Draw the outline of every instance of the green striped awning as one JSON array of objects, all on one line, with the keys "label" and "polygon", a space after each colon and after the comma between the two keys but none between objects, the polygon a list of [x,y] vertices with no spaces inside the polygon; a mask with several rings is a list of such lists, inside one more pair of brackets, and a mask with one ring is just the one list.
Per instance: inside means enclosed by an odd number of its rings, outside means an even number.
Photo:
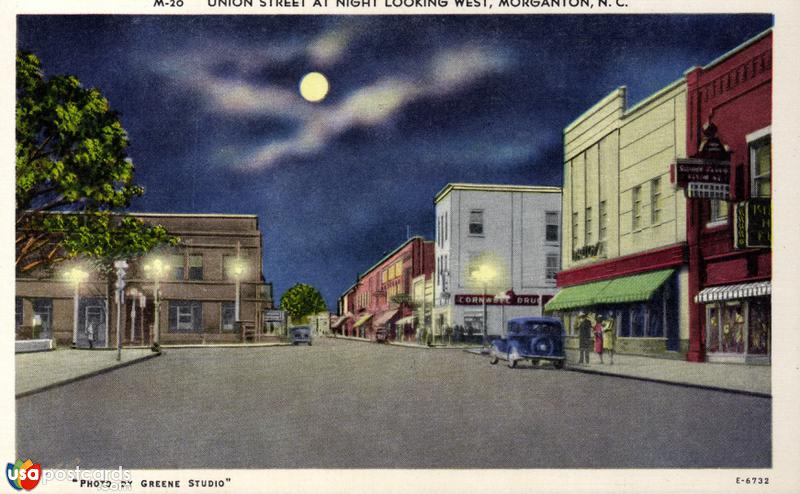
[{"label": "green striped awning", "polygon": [[674,269],[667,269],[629,276],[614,279],[603,291],[598,294],[595,300],[595,304],[608,304],[627,303],[645,301],[651,299],[655,293],[674,272]]},{"label": "green striped awning", "polygon": [[594,304],[594,298],[598,292],[602,291],[611,281],[606,280],[604,281],[594,282],[565,288],[559,291],[545,306],[545,311],[560,311],[568,309],[590,306]]},{"label": "green striped awning", "polygon": [[596,305],[628,303],[649,300],[670,276],[674,273],[675,269],[667,269],[601,281],[568,287],[558,292],[558,294],[545,305],[545,311],[559,311]]}]

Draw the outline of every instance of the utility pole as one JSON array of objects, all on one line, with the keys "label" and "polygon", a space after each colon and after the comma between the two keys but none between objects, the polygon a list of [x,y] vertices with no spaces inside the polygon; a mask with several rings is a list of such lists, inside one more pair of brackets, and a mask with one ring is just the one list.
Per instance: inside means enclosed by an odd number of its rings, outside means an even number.
[{"label": "utility pole", "polygon": [[121,361],[121,357],[122,313],[122,306],[124,302],[124,295],[125,281],[124,279],[128,265],[125,260],[114,261],[114,267],[116,270],[117,279],[115,287],[116,289],[116,325],[117,361]]}]

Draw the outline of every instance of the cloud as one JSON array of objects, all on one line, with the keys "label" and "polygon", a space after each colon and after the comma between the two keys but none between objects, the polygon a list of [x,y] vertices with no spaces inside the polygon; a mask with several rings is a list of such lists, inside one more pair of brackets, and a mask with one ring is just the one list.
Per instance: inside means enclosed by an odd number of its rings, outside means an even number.
[{"label": "cloud", "polygon": [[339,62],[343,57],[351,44],[358,34],[358,30],[354,24],[346,24],[334,28],[324,32],[310,42],[306,48],[306,52],[311,62],[315,67],[322,68],[327,68]]},{"label": "cloud", "polygon": [[256,149],[241,161],[240,168],[252,171],[273,167],[288,159],[305,158],[318,153],[335,138],[356,127],[375,127],[388,122],[410,103],[426,98],[451,96],[490,74],[503,71],[509,62],[505,56],[474,46],[462,46],[457,48],[440,50],[431,59],[426,72],[422,77],[406,76],[383,77],[372,84],[355,89],[339,104],[329,107],[322,107],[306,120],[294,136],[287,139],[270,142]]}]

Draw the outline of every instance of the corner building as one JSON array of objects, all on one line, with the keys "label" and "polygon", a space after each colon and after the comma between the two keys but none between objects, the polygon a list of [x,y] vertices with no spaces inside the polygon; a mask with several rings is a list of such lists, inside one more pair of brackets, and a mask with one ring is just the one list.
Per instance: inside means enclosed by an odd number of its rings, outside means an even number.
[{"label": "corner building", "polygon": [[434,334],[440,336],[449,328],[456,328],[469,339],[479,339],[483,333],[485,312],[487,333],[491,336],[505,335],[506,320],[516,317],[541,315],[543,306],[556,292],[556,274],[561,266],[561,191],[561,187],[450,183],[435,196],[436,234],[433,325]]},{"label": "corner building", "polygon": [[[262,238],[257,215],[144,213],[129,213],[147,224],[164,226],[170,233],[180,238],[180,244],[152,254],[168,263],[170,270],[161,279],[159,316],[161,344],[213,342],[236,342],[244,340],[244,333],[238,330],[235,311],[236,289],[234,278],[229,271],[230,262],[238,257],[244,268],[239,290],[240,307],[239,322],[257,334],[261,332],[263,311],[272,308],[272,286],[264,281],[262,273]],[[71,263],[56,266],[53,273],[37,272],[18,275],[16,281],[16,325],[17,339],[31,339],[31,322],[35,316],[42,323],[37,337],[53,339],[64,345],[72,342],[74,326],[74,285],[66,281],[61,274]],[[79,285],[78,319],[76,341],[79,347],[89,347],[89,327],[93,328],[93,346],[97,348],[112,347],[116,341],[116,308],[113,291],[107,293],[108,281],[98,273],[90,272],[87,280]],[[148,345],[152,343],[156,314],[154,306],[154,281],[149,278],[143,267],[149,256],[129,261],[124,302],[121,306],[121,341],[126,345]],[[135,325],[130,315],[135,312]]]},{"label": "corner building", "polygon": [[713,125],[718,139],[730,152],[730,193],[727,199],[692,198],[687,213],[691,271],[689,293],[691,330],[689,360],[768,364],[771,356],[771,191],[772,30],[767,30],[703,67],[694,67],[686,73],[689,97],[687,131],[687,150],[690,156],[700,156],[704,137],[703,129]]},{"label": "corner building", "polygon": [[678,80],[628,109],[626,87],[620,87],[598,102],[564,129],[564,168],[562,270],[557,276],[560,292],[546,305],[546,310],[561,317],[569,336],[568,347],[577,348],[576,317],[584,311],[592,320],[599,314],[613,321],[617,337],[617,352],[684,358],[688,348],[688,276],[686,230],[686,201],[681,191],[676,192],[670,184],[669,164],[686,155],[686,82]]}]

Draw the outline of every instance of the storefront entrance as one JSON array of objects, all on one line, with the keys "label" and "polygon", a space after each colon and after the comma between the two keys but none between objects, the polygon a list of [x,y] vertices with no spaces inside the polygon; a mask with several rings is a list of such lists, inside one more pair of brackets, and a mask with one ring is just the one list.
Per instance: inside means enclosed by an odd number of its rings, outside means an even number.
[{"label": "storefront entrance", "polygon": [[768,363],[770,358],[771,314],[770,297],[757,297],[756,298],[727,300],[706,304],[706,342],[709,361],[722,361],[759,362]]},{"label": "storefront entrance", "polygon": [[80,300],[79,309],[79,316],[77,338],[77,345],[79,348],[100,347],[106,347],[106,318],[105,299],[101,298],[84,298]]}]

